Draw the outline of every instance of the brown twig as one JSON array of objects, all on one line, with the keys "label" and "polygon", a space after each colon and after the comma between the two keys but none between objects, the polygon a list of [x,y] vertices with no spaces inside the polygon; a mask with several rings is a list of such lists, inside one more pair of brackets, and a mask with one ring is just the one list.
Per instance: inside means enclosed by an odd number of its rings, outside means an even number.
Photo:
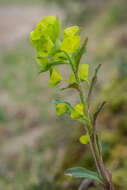
[{"label": "brown twig", "polygon": [[77,190],[86,190],[90,187],[94,185],[94,180],[90,179],[87,179],[83,180],[83,181],[79,187],[79,189]]},{"label": "brown twig", "polygon": [[96,124],[97,118],[99,114],[103,108],[106,103],[106,101],[103,101],[102,103],[94,114],[93,118],[93,122],[94,130],[96,129]]},{"label": "brown twig", "polygon": [[100,64],[96,67],[94,75],[91,82],[90,88],[88,94],[87,101],[88,99],[88,111],[89,113],[90,103],[92,91],[97,79],[97,75],[99,70],[101,66],[101,64]]},{"label": "brown twig", "polygon": [[115,190],[114,187],[113,183],[112,182],[112,175],[109,169],[107,169],[107,171],[109,178],[110,186],[110,190]]},{"label": "brown twig", "polygon": [[99,168],[99,173],[103,179],[104,181],[105,190],[109,190],[109,182],[108,182],[105,170],[103,161],[101,160],[100,159],[97,152],[95,139],[94,136],[94,134],[92,140],[92,145],[93,149],[97,164],[97,168]]}]

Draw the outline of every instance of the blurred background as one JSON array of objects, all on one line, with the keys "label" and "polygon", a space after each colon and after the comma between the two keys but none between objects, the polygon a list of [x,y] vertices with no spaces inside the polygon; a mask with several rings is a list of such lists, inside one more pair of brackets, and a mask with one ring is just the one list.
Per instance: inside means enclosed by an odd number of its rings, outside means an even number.
[{"label": "blurred background", "polygon": [[[90,0],[23,0],[0,0],[0,190],[76,190],[82,181],[78,179],[75,180],[69,177],[64,177],[64,171],[68,168],[76,166],[86,167],[88,169],[95,169],[92,157],[87,145],[84,146],[79,143],[79,136],[83,133],[83,129],[80,123],[73,121],[65,115],[60,117],[56,116],[55,107],[52,101],[55,97],[63,97],[70,100],[74,103],[80,101],[74,92],[66,91],[63,95],[57,92],[55,88],[49,87],[48,83],[49,79],[47,74],[39,75],[36,67],[34,50],[29,41],[29,34],[33,29],[38,21],[45,16],[53,16],[58,15],[63,22],[62,28],[72,25],[79,25],[82,29],[82,38],[89,37],[87,53],[82,61],[83,62],[90,64],[90,75],[92,75],[95,67],[100,63],[102,64],[95,90],[93,96],[93,112],[101,101],[106,100],[107,104],[100,115],[98,120],[100,132],[103,142],[103,154],[106,165],[113,171],[113,181],[117,190],[127,190],[127,89],[127,0]],[[103,189],[95,184],[88,188],[91,190]],[[66,72],[64,68],[62,72]]]}]

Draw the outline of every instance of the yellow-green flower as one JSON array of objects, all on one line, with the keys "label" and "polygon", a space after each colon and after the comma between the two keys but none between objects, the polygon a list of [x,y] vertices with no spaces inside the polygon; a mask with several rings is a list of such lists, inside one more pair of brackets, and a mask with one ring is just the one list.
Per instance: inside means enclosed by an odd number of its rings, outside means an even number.
[{"label": "yellow-green flower", "polygon": [[60,32],[60,22],[58,18],[53,16],[47,16],[38,23],[37,23],[36,27],[30,34],[30,38],[31,42],[37,51],[40,56],[47,56],[52,53],[53,49],[55,46],[55,44],[59,38]]}]

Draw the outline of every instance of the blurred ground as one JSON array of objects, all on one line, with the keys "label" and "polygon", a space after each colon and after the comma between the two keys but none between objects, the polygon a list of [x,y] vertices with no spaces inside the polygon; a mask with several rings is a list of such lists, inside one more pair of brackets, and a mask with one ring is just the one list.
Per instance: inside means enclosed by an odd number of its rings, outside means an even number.
[{"label": "blurred ground", "polygon": [[27,38],[30,32],[34,27],[37,22],[47,15],[47,13],[50,13],[50,15],[54,15],[59,14],[57,15],[62,15],[62,13],[59,8],[55,7],[55,6],[50,7],[45,5],[44,6],[40,5],[17,5],[13,4],[15,5],[1,5],[0,8],[0,19],[1,17],[0,27],[1,31],[0,32],[0,38],[1,42],[0,44],[0,48],[7,48],[11,46],[12,48],[18,41],[18,43],[21,42],[22,39]]},{"label": "blurred ground", "polygon": [[[77,124],[69,119],[65,116],[58,118],[55,113],[55,107],[52,102],[53,97],[61,97],[61,94],[57,93],[56,90],[48,87],[48,75],[46,74],[43,76],[38,75],[34,57],[35,53],[29,41],[29,33],[34,28],[36,23],[45,16],[50,15],[59,15],[64,22],[63,26],[72,24],[78,24],[83,28],[82,37],[89,35],[89,42],[87,54],[83,61],[90,64],[92,71],[98,63],[102,63],[103,67],[100,73],[99,80],[95,90],[95,95],[98,98],[102,88],[110,83],[111,80],[117,76],[122,64],[126,63],[127,31],[127,2],[123,0],[119,3],[119,1],[101,1],[97,0],[94,4],[89,1],[81,1],[77,2],[73,0],[69,2],[67,1],[51,1],[43,3],[42,1],[20,1],[14,0],[11,2],[7,0],[5,1],[1,0],[0,3],[0,190],[48,190],[54,189],[51,182],[57,169],[59,164],[62,162],[65,146],[68,142],[74,128]],[[63,95],[73,102],[78,101],[73,92],[68,92]]]}]

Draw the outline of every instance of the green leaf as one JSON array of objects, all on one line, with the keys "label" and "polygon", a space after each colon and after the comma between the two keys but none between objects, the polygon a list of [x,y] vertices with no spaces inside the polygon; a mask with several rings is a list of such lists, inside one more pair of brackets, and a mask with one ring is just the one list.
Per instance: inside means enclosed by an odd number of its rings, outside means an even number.
[{"label": "green leaf", "polygon": [[81,135],[80,140],[81,144],[88,144],[90,140],[89,135],[87,134],[82,136]]},{"label": "green leaf", "polygon": [[69,102],[62,100],[58,99],[54,99],[53,101],[56,105],[61,104],[62,104],[62,103],[67,105],[71,111],[72,109],[73,111],[73,108]]},{"label": "green leaf", "polygon": [[59,52],[55,54],[52,58],[53,60],[60,61],[67,61],[67,59],[66,55],[62,52]]},{"label": "green leaf", "polygon": [[41,69],[40,72],[40,73],[45,72],[51,69],[52,66],[55,66],[63,64],[67,64],[67,62],[61,61],[50,61],[48,57],[43,57],[39,56],[35,58],[37,59],[36,60]]},{"label": "green leaf", "polygon": [[78,35],[80,31],[80,30],[78,26],[73,26],[69,27],[63,30],[63,37],[66,38],[71,36]]},{"label": "green leaf", "polygon": [[63,79],[55,67],[52,67],[50,71],[50,86],[56,86],[62,79],[63,81]]},{"label": "green leaf", "polygon": [[60,92],[67,89],[72,88],[78,90],[79,90],[78,84],[76,83],[72,83],[68,85],[63,88],[61,88],[57,89],[57,92]]},{"label": "green leaf", "polygon": [[67,104],[63,103],[59,103],[61,104],[57,104],[56,107],[56,111],[57,115],[60,115],[68,111],[69,108]]},{"label": "green leaf", "polygon": [[61,50],[65,51],[65,52],[73,54],[73,53],[77,51],[77,50],[80,46],[80,36],[72,36],[68,37],[64,38],[64,39],[61,44]]},{"label": "green leaf", "polygon": [[79,76],[82,81],[86,80],[88,76],[88,71],[89,65],[87,64],[80,64],[79,69]]},{"label": "green leaf", "polygon": [[71,118],[74,119],[78,119],[84,115],[83,112],[83,104],[77,104],[74,108],[71,113]]},{"label": "green leaf", "polygon": [[81,167],[75,167],[77,168],[72,168],[67,170],[65,174],[66,175],[71,176],[77,178],[83,178],[96,180],[102,184],[103,184],[103,181],[101,177],[99,177],[97,173],[86,169]]},{"label": "green leaf", "polygon": [[33,45],[37,51],[40,56],[46,56],[52,54],[53,49],[55,46],[55,42],[56,44],[58,37],[59,39],[60,31],[60,23],[59,19],[52,16],[48,16],[43,19],[38,23],[37,23],[36,27],[30,34],[30,40]]}]

